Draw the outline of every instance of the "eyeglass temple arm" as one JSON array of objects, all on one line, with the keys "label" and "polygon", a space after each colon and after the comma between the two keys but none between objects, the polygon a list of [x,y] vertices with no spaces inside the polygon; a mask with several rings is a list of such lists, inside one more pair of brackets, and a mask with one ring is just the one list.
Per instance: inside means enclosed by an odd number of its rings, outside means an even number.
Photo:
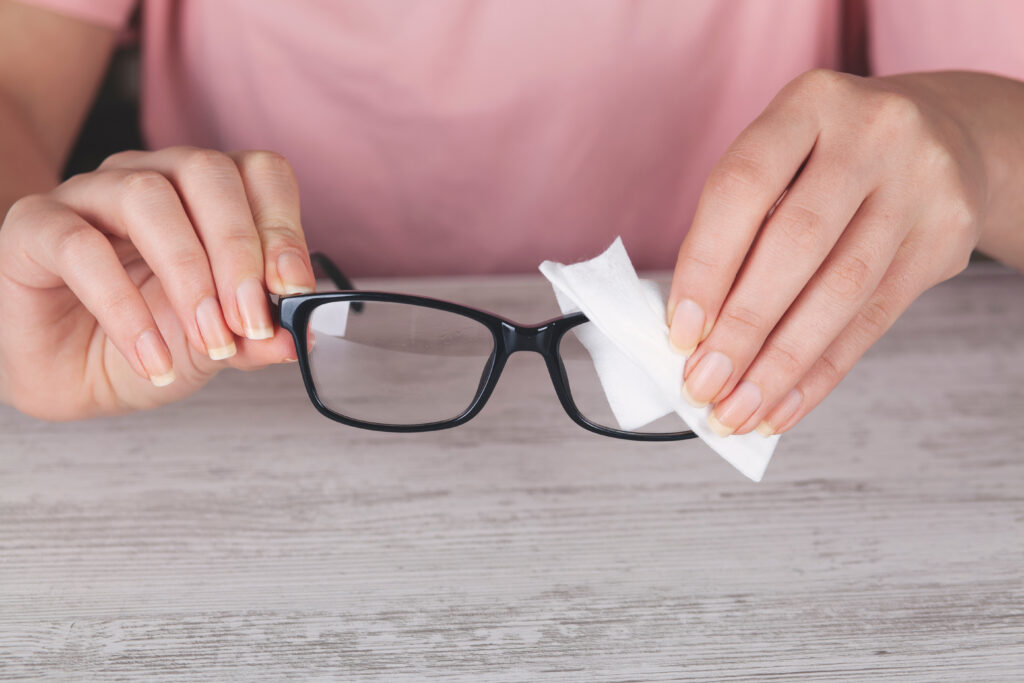
[{"label": "eyeglass temple arm", "polygon": [[[310,254],[311,263],[315,268],[319,267],[329,278],[338,290],[347,291],[353,291],[357,289],[353,283],[329,257],[322,253],[314,252]],[[356,312],[361,312],[363,309],[363,302],[352,302],[352,309]]]},{"label": "eyeglass temple arm", "polygon": [[348,291],[356,289],[353,283],[329,257],[322,253],[316,252],[312,252],[310,255],[311,262],[314,267],[319,267],[328,277],[333,283],[338,290]]}]

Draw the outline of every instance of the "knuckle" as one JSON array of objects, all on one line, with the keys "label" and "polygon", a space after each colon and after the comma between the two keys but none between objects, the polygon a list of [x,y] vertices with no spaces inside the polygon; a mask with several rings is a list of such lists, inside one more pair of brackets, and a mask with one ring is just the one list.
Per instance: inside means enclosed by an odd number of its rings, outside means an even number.
[{"label": "knuckle", "polygon": [[809,92],[812,96],[819,96],[831,93],[845,85],[849,76],[829,69],[821,68],[816,68],[805,72],[797,77],[793,82],[798,90]]},{"label": "knuckle", "polygon": [[181,167],[183,173],[199,178],[220,177],[236,173],[237,169],[233,160],[222,152],[204,148],[187,148],[184,153]]},{"label": "knuckle", "polygon": [[129,163],[138,158],[139,155],[144,153],[137,150],[124,150],[110,155],[102,161],[98,168],[102,170],[123,165]]},{"label": "knuckle", "polygon": [[4,224],[19,222],[25,220],[42,211],[44,206],[48,204],[48,200],[44,195],[36,194],[24,196],[15,201],[9,208],[4,219]]},{"label": "knuckle", "polygon": [[851,301],[859,298],[872,278],[873,270],[870,264],[863,257],[853,254],[847,254],[837,259],[823,270],[820,279],[820,284],[833,298],[842,301]]},{"label": "knuckle", "polygon": [[103,305],[107,313],[112,319],[123,320],[130,320],[137,317],[138,312],[136,308],[137,302],[137,298],[132,292],[122,290],[110,293],[103,299]]},{"label": "knuckle", "polygon": [[825,384],[829,387],[834,387],[842,380],[846,372],[836,360],[827,352],[819,358],[814,367],[814,371],[823,379]]},{"label": "knuckle", "polygon": [[736,151],[731,151],[726,153],[719,165],[713,170],[708,179],[707,186],[707,191],[717,198],[744,198],[761,185],[766,175],[766,170],[762,162],[757,161],[754,156]]},{"label": "knuckle", "polygon": [[60,227],[53,244],[53,253],[59,262],[66,263],[81,259],[109,245],[107,239],[99,232],[83,223],[71,222]]},{"label": "knuckle", "polygon": [[772,342],[765,346],[762,352],[762,360],[765,365],[774,369],[775,373],[779,373],[786,378],[792,380],[803,375],[807,365],[800,356],[797,350],[785,344],[778,342]]},{"label": "knuckle", "polygon": [[291,226],[285,218],[280,217],[266,223],[260,221],[260,236],[262,244],[264,248],[276,248],[291,247],[305,249],[296,238],[297,229]]},{"label": "knuckle", "polygon": [[962,190],[962,174],[962,169],[951,147],[930,135],[918,144],[918,157],[925,168],[929,169],[931,174],[945,180],[955,187]]},{"label": "knuckle", "polygon": [[259,251],[259,240],[257,234],[250,229],[246,230],[241,225],[227,230],[217,238],[219,243],[219,248],[228,254],[234,257],[240,254],[247,254]]},{"label": "knuckle", "polygon": [[879,94],[875,102],[872,118],[874,125],[884,132],[902,132],[912,129],[916,129],[922,127],[923,117],[921,107],[911,98],[899,93],[887,91]]},{"label": "knuckle", "polygon": [[206,280],[209,272],[209,264],[205,254],[202,249],[183,246],[169,252],[168,259],[175,271],[185,274],[193,274],[184,276],[190,281],[195,282],[200,281],[194,274],[202,274],[201,282]]},{"label": "knuckle", "polygon": [[242,165],[251,172],[288,180],[294,178],[294,171],[289,161],[282,154],[267,150],[255,150],[244,153],[241,158]]},{"label": "knuckle", "polygon": [[727,305],[720,314],[715,324],[716,328],[722,325],[727,328],[731,328],[751,332],[751,331],[759,333],[763,330],[766,321],[762,315],[753,309],[745,306],[735,305]]},{"label": "knuckle", "polygon": [[886,303],[880,300],[875,300],[867,303],[856,316],[856,324],[865,334],[870,339],[878,338],[890,327],[895,317]]},{"label": "knuckle", "polygon": [[121,179],[124,201],[133,201],[137,199],[151,200],[157,197],[163,197],[174,192],[173,186],[167,178],[155,170],[141,169],[126,172]]},{"label": "knuckle", "polygon": [[976,246],[980,233],[981,210],[973,194],[960,185],[957,191],[950,192],[949,199],[944,203],[943,212],[950,236],[948,243],[959,253],[969,252]]},{"label": "knuckle", "polygon": [[817,211],[795,203],[784,201],[769,221],[769,230],[778,234],[786,243],[789,248],[801,252],[817,253],[826,246],[825,218]]},{"label": "knuckle", "polygon": [[714,272],[721,268],[721,257],[714,252],[714,246],[703,245],[696,243],[692,238],[684,241],[678,252],[676,270],[684,272],[694,271],[699,273]]}]

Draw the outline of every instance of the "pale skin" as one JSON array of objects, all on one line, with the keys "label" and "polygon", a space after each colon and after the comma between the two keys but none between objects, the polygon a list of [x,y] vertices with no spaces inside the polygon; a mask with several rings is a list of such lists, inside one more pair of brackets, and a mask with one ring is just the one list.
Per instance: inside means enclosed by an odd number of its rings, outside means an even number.
[{"label": "pale skin", "polygon": [[[113,33],[44,11],[0,0],[0,66],[0,99],[0,211],[6,212],[0,236],[0,399],[29,414],[56,421],[151,408],[190,395],[224,367],[251,369],[296,358],[291,337],[272,324],[266,292],[282,295],[312,291],[314,280],[299,217],[298,187],[292,169],[282,156],[266,151],[222,152],[182,147],[148,152],[126,152],[107,159],[99,169],[58,184],[57,176],[113,49]],[[39,51],[37,45],[54,46],[54,50]]]},{"label": "pale skin", "polygon": [[[945,72],[874,79],[816,70],[791,81],[730,147],[708,179],[690,230],[680,249],[669,301],[670,337],[677,348],[692,354],[686,362],[684,395],[696,405],[713,404],[710,423],[719,434],[782,433],[791,428],[832,391],[863,354],[923,291],[963,270],[974,247],[1022,270],[1024,263],[1024,83],[977,73]],[[784,196],[766,221],[765,216],[785,190]]]},{"label": "pale skin", "polygon": [[[919,294],[963,269],[973,247],[1022,269],[1024,266],[1024,83],[977,73],[914,74],[877,80],[815,70],[792,81],[733,143],[708,179],[690,229],[680,249],[667,311],[673,345],[688,355],[684,395],[697,404],[713,404],[712,423],[722,434],[787,432],[817,405]],[[296,178],[284,156],[264,151],[221,152],[184,147],[114,155],[97,170],[59,183],[58,175],[114,46],[113,33],[51,13],[0,0],[0,215],[0,365],[0,400],[44,419],[76,419],[154,407],[193,393],[225,366],[249,369],[294,359],[291,337],[272,324],[265,293],[284,295],[312,290],[314,282],[300,220]],[[40,55],[38,44],[57,46]]]}]

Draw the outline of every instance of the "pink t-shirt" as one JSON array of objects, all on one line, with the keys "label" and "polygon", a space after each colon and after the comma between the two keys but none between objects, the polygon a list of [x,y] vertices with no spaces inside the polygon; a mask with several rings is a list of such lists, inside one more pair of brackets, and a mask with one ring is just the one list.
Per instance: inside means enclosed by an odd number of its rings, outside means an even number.
[{"label": "pink t-shirt", "polygon": [[[530,271],[544,258],[570,261],[592,256],[621,234],[634,261],[642,268],[670,267],[688,226],[705,176],[728,144],[786,82],[811,67],[838,67],[841,34],[839,0],[513,0],[486,2],[482,0],[292,0],[283,3],[242,0],[145,0],[142,4],[142,126],[150,147],[189,144],[226,150],[265,148],[283,153],[294,165],[301,184],[303,221],[312,248],[326,251],[354,275]],[[909,0],[868,3],[867,30],[874,73],[953,68],[986,70],[1024,78],[1024,4],[1016,0]],[[123,26],[137,0],[26,0],[111,27]]]}]

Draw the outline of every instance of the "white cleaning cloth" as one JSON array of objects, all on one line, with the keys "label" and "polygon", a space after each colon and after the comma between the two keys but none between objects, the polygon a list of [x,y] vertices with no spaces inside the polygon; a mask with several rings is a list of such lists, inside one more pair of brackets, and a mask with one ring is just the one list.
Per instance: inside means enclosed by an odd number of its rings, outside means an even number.
[{"label": "white cleaning cloth", "polygon": [[639,279],[621,241],[618,237],[603,254],[589,261],[568,265],[547,261],[540,265],[540,270],[551,283],[563,313],[582,311],[593,324],[576,327],[578,339],[591,355],[601,384],[620,428],[629,431],[641,431],[643,426],[673,412],[712,449],[750,479],[760,481],[778,441],[778,434],[767,438],[756,433],[719,437],[706,422],[711,407],[695,408],[681,397],[685,357],[671,348],[661,292],[655,283]]}]

